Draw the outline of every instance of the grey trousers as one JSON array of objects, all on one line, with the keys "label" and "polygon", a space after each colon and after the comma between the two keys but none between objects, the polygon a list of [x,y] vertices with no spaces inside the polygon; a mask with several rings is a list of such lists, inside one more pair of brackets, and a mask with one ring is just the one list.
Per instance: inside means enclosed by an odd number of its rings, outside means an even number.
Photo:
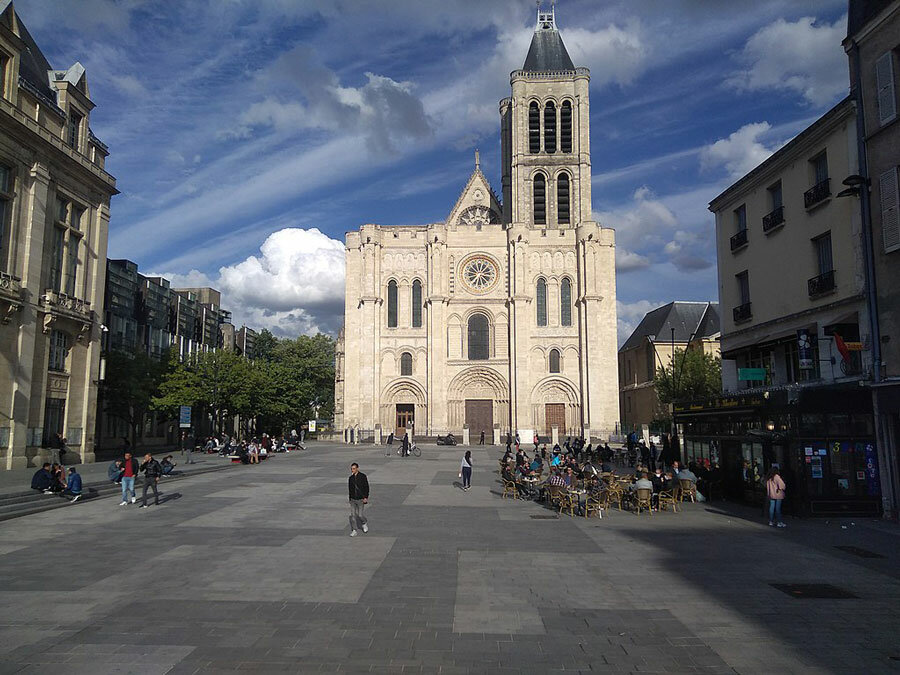
[{"label": "grey trousers", "polygon": [[350,499],[350,512],[349,521],[352,530],[356,530],[361,529],[362,525],[366,524],[367,520],[364,515],[364,509],[365,505],[362,500],[358,500]]}]

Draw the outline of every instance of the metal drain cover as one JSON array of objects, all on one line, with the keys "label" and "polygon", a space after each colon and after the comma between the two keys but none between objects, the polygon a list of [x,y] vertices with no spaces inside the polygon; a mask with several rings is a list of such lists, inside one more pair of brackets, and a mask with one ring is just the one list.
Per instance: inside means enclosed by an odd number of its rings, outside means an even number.
[{"label": "metal drain cover", "polygon": [[540,520],[557,520],[559,516],[551,515],[531,515],[530,517],[531,519]]},{"label": "metal drain cover", "polygon": [[848,599],[859,598],[856,595],[844,589],[828,584],[788,584],[772,583],[771,586],[797,599]]},{"label": "metal drain cover", "polygon": [[881,558],[885,558],[885,556],[872,551],[854,546],[848,546],[835,546],[835,548],[860,557],[874,559]]}]

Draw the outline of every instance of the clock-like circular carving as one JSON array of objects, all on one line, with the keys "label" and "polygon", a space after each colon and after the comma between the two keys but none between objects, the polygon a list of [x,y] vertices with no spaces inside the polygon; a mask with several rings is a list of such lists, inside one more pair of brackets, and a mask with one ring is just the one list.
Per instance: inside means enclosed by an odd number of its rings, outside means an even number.
[{"label": "clock-like circular carving", "polygon": [[501,221],[499,214],[486,206],[476,205],[468,208],[463,211],[458,218],[458,224],[472,226],[486,224],[497,224]]},{"label": "clock-like circular carving", "polygon": [[473,193],[473,198],[477,201],[481,201],[483,198],[483,193],[480,189],[476,189]]},{"label": "clock-like circular carving", "polygon": [[477,293],[485,293],[495,286],[498,280],[498,271],[496,266],[492,260],[484,256],[473,256],[466,261],[463,266],[462,273],[463,279],[466,286],[470,291]]}]

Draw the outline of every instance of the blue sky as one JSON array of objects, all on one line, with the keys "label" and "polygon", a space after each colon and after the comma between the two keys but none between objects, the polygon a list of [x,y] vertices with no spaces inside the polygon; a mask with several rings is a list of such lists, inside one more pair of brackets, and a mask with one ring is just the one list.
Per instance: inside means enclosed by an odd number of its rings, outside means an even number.
[{"label": "blue sky", "polygon": [[[111,147],[108,167],[122,192],[112,203],[109,256],[134,259],[143,271],[168,275],[175,285],[211,285],[220,289],[236,321],[288,335],[319,330],[334,331],[340,325],[343,302],[343,233],[364,223],[405,224],[443,221],[472,170],[474,147],[480,148],[484,173],[500,192],[498,101],[509,94],[509,72],[522,66],[534,26],[535,4],[529,0],[188,0],[181,2],[78,0],[31,0],[17,3],[17,11],[55,68],[80,61],[85,65],[95,109],[90,119],[94,132]],[[672,300],[716,300],[713,217],[705,208],[713,197],[847,94],[847,66],[840,42],[845,33],[846,0],[562,0],[557,9],[558,25],[575,64],[590,67],[594,217],[617,230],[619,333],[623,339],[649,309]]]}]

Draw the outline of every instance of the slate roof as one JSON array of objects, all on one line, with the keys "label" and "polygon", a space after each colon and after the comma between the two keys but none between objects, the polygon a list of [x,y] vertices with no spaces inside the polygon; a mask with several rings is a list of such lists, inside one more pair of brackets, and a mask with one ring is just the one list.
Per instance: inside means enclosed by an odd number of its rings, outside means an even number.
[{"label": "slate roof", "polygon": [[692,338],[711,337],[720,331],[718,303],[692,302],[681,302],[675,301],[647,313],[632,334],[619,350],[623,351],[638,346],[649,336],[660,342],[669,342],[672,338],[671,328],[675,328],[674,340],[684,344]]},{"label": "slate roof", "polygon": [[850,0],[848,8],[848,26],[847,37],[854,37],[867,23],[873,19],[891,4],[895,0]]},{"label": "slate roof", "polygon": [[564,45],[558,30],[554,28],[540,28],[535,31],[522,71],[544,71],[575,70],[574,65]]},{"label": "slate roof", "polygon": [[56,92],[49,86],[48,73],[52,68],[23,23],[17,14],[20,37],[26,46],[26,50],[21,53],[19,75],[40,93],[55,103],[57,99]]}]

